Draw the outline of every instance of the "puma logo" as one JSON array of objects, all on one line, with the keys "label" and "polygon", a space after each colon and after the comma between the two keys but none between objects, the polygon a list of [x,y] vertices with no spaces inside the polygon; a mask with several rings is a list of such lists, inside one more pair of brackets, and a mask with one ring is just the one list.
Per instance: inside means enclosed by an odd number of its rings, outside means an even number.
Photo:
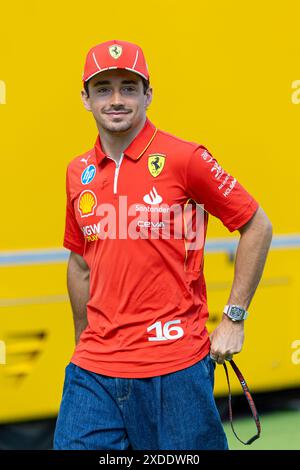
[{"label": "puma logo", "polygon": [[87,158],[81,158],[81,160],[79,161],[84,162],[87,166],[88,162],[88,161],[91,156],[90,154]]}]

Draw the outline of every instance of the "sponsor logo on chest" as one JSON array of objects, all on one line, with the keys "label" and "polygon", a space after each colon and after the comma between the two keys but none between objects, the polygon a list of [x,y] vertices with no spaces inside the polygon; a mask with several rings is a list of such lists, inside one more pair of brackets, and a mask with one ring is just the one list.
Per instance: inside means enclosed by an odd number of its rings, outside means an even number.
[{"label": "sponsor logo on chest", "polygon": [[84,185],[86,185],[90,183],[94,178],[96,174],[96,169],[95,165],[91,164],[85,168],[81,175],[81,183]]},{"label": "sponsor logo on chest", "polygon": [[165,163],[165,157],[167,157],[163,154],[156,153],[148,156],[148,169],[150,173],[153,177],[157,177],[162,171],[164,167]]}]

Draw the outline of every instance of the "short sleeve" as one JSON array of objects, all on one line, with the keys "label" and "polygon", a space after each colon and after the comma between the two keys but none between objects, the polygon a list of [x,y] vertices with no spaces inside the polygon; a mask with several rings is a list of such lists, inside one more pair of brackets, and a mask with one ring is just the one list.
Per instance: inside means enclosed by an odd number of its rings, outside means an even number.
[{"label": "short sleeve", "polygon": [[63,245],[64,247],[81,255],[82,256],[84,252],[84,245],[85,243],[83,234],[76,220],[74,209],[71,198],[70,193],[68,173],[67,171],[66,184],[66,195],[67,199],[66,206],[66,210],[65,229]]},{"label": "short sleeve", "polygon": [[186,178],[186,185],[189,196],[194,199],[197,203],[202,204],[207,212],[220,219],[227,228],[231,232],[240,228],[249,221],[259,207],[258,203],[234,177],[225,171],[217,161],[205,147],[200,144],[193,152],[187,165]]}]

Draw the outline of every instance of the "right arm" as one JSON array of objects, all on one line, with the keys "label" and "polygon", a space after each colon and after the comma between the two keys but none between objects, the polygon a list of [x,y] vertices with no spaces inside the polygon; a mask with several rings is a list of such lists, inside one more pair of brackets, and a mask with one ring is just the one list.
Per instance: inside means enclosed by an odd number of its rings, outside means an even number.
[{"label": "right arm", "polygon": [[77,346],[81,334],[88,324],[87,319],[86,305],[89,299],[89,275],[90,273],[89,268],[83,257],[76,253],[71,251],[68,264],[67,275],[67,286],[72,309],[75,332],[75,342]]}]

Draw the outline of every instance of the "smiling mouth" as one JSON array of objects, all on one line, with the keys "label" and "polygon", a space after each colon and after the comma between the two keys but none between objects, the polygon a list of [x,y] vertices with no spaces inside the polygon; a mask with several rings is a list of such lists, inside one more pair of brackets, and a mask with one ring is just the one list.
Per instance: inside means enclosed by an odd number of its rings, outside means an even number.
[{"label": "smiling mouth", "polygon": [[112,115],[122,115],[130,113],[128,112],[121,112],[115,111],[117,112],[109,112],[105,114]]}]

